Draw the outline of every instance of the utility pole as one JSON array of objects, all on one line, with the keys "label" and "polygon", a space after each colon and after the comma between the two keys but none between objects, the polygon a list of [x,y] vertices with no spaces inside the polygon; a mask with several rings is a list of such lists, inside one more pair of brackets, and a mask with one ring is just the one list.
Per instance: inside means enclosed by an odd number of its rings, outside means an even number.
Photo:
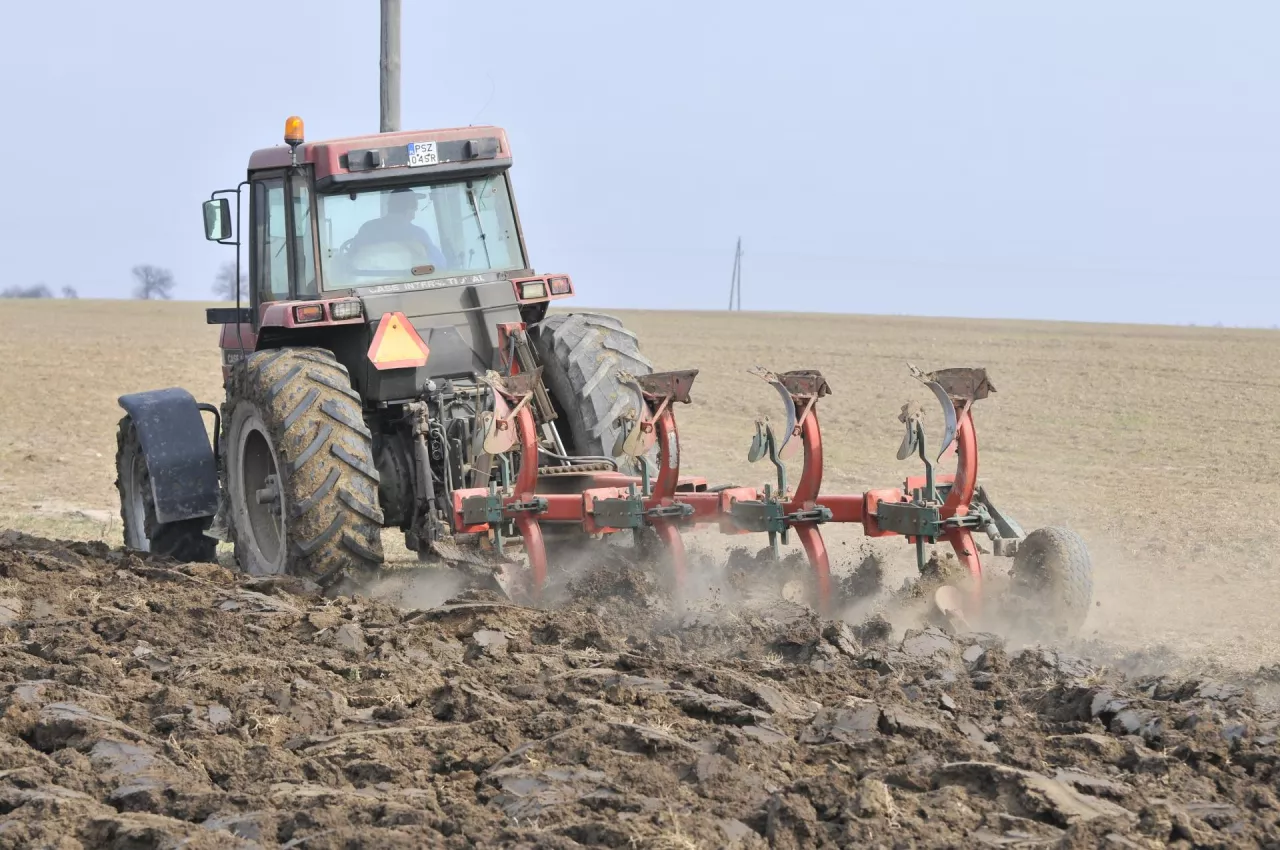
[{"label": "utility pole", "polygon": [[[729,311],[736,310],[741,311],[741,260],[743,255],[741,241],[741,237],[738,237],[735,253],[729,300]],[[735,297],[736,299],[736,309],[735,307]]]},{"label": "utility pole", "polygon": [[380,132],[386,133],[400,131],[401,63],[400,59],[401,33],[401,0],[381,0],[380,103]]}]

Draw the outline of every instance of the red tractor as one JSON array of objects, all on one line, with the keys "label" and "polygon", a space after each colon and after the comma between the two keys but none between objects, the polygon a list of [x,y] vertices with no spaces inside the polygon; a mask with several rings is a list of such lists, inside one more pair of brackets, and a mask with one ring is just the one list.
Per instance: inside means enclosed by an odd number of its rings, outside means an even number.
[{"label": "red tractor", "polygon": [[[463,488],[509,487],[517,472],[506,392],[517,385],[530,391],[526,406],[538,425],[538,467],[561,488],[592,472],[635,472],[634,462],[613,459],[622,424],[635,401],[618,376],[652,371],[633,334],[613,317],[592,313],[546,316],[549,302],[574,294],[570,277],[533,271],[511,189],[511,150],[504,130],[494,127],[395,133],[306,144],[300,119],[288,119],[285,146],[259,150],[250,157],[247,179],[234,190],[217,191],[204,205],[206,237],[241,249],[241,202],[247,196],[249,306],[207,310],[209,324],[220,324],[226,399],[219,411],[177,388],[122,396],[118,472],[126,545],[193,560],[212,559],[217,537],[233,542],[240,567],[253,574],[295,573],[329,585],[342,577],[364,578],[383,563],[382,528],[401,528],[410,549],[466,558],[480,543],[452,529],[452,493]],[[211,447],[201,413],[220,419]]]},{"label": "red tractor", "polygon": [[[574,294],[571,278],[533,270],[514,203],[508,136],[496,127],[405,132],[305,143],[300,118],[287,120],[284,145],[256,151],[238,188],[214,192],[203,208],[207,239],[242,249],[242,200],[248,196],[249,305],[207,310],[209,323],[220,325],[226,399],[219,409],[175,388],[123,396],[117,463],[126,545],[189,560],[212,560],[217,538],[233,543],[238,564],[250,574],[299,574],[334,592],[372,577],[383,563],[382,530],[396,527],[421,559],[475,565],[481,572],[519,578],[517,590],[536,599],[546,578],[548,543],[571,544],[628,531],[665,544],[670,576],[678,587],[685,567],[680,529],[702,523],[733,533],[766,532],[775,548],[794,532],[809,556],[814,603],[830,606],[828,562],[818,527],[827,522],[859,522],[870,536],[903,535],[916,544],[922,564],[925,543],[949,542],[972,577],[970,606],[979,604],[982,571],[972,533],[989,534],[999,555],[1020,554],[1014,571],[1068,628],[1078,626],[1089,606],[1092,578],[1083,544],[1070,532],[1053,528],[1024,536],[977,485],[977,452],[970,406],[992,390],[983,370],[963,369],[916,375],[942,403],[946,425],[937,456],[926,454],[919,415],[907,416],[902,456],[918,452],[927,473],[900,488],[847,496],[821,494],[822,456],[816,403],[830,388],[818,372],[760,373],[780,395],[788,421],[782,434],[761,422],[749,458],[770,458],[777,470],[777,488],[708,487],[704,480],[681,476],[674,404],[687,402],[696,371],[654,373],[633,335],[616,318],[596,313],[547,314],[550,302]],[[932,463],[955,445],[957,474],[934,476]],[[783,458],[803,445],[802,472],[792,489]],[[510,571],[519,548],[528,569]],[[212,445],[203,414],[216,420]]]}]

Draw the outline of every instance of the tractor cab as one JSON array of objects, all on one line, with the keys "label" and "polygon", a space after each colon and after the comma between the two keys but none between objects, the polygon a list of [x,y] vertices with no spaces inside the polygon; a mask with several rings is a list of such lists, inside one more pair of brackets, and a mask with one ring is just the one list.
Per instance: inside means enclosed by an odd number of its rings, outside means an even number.
[{"label": "tractor cab", "polygon": [[[400,132],[306,143],[301,118],[287,119],[284,145],[258,150],[250,156],[247,179],[235,189],[216,192],[204,205],[206,238],[241,248],[247,223],[249,306],[209,311],[209,322],[223,324],[224,366],[260,348],[314,344],[331,349],[351,372],[358,391],[375,402],[411,396],[424,379],[479,375],[498,364],[497,325],[541,321],[551,300],[573,294],[568,276],[536,275],[528,258],[510,180],[511,153],[505,130],[493,127]],[[431,357],[412,377],[400,370],[380,381],[378,365],[366,355],[385,315],[402,314]],[[242,221],[241,199],[248,194],[247,222]]]}]

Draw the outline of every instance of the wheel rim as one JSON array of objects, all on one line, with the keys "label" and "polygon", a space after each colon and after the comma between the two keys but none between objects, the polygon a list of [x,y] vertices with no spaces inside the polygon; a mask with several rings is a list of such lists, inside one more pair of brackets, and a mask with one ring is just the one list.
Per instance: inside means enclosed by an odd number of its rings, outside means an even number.
[{"label": "wheel rim", "polygon": [[284,519],[284,501],[274,447],[256,414],[243,426],[239,452],[242,512],[248,521],[246,531],[261,563],[280,571],[286,539]]},{"label": "wheel rim", "polygon": [[146,504],[141,484],[145,479],[145,464],[143,458],[136,450],[131,450],[127,467],[129,476],[125,486],[128,494],[126,516],[126,543],[139,551],[150,551],[150,541],[145,528]]}]

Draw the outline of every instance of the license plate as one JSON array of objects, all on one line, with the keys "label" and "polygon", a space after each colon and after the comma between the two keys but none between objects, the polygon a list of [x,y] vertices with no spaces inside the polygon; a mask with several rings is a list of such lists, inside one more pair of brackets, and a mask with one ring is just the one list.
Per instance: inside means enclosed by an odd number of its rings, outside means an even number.
[{"label": "license plate", "polygon": [[437,142],[408,143],[408,167],[414,167],[429,166],[439,164]]}]

